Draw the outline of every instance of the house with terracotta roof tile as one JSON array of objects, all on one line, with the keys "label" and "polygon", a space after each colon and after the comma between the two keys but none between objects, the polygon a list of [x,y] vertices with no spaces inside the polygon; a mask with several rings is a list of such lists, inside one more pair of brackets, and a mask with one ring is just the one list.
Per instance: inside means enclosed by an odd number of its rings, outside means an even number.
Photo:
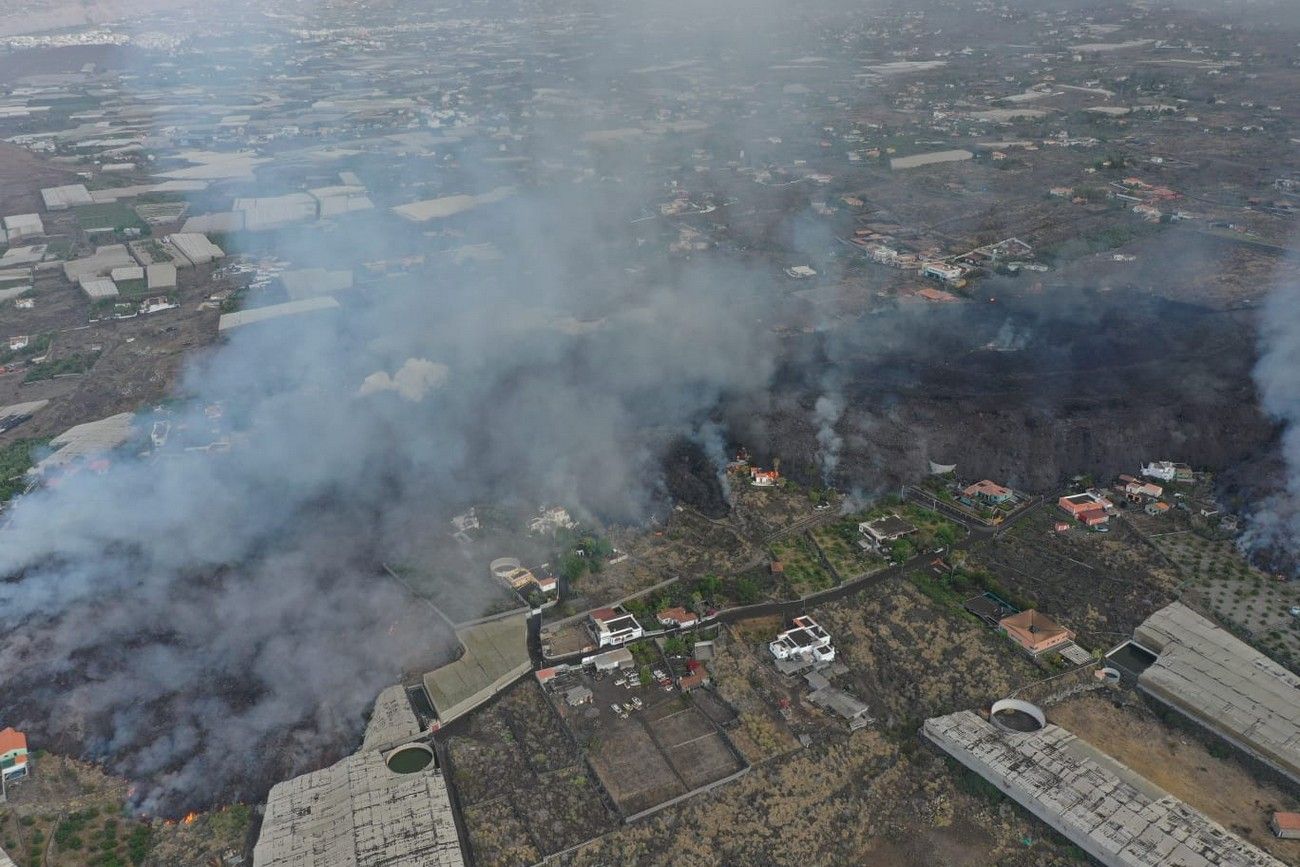
[{"label": "house with terracotta roof tile", "polygon": [[11,727],[0,730],[0,771],[5,781],[27,777],[29,769],[27,741],[24,734]]},{"label": "house with terracotta roof tile", "polygon": [[999,626],[1006,635],[1031,654],[1036,656],[1066,644],[1073,640],[1075,633],[1033,609],[1028,610],[1006,617],[999,621]]}]

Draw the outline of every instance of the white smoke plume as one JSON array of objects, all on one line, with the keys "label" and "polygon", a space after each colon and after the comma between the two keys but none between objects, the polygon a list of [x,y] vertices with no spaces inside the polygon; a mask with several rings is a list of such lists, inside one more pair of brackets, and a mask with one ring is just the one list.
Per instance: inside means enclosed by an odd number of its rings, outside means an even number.
[{"label": "white smoke plume", "polygon": [[385,371],[378,371],[366,377],[358,390],[358,395],[363,396],[385,392],[395,392],[405,400],[416,402],[423,400],[429,391],[442,385],[450,372],[446,365],[420,358],[410,358],[405,361],[395,374],[391,375]]}]

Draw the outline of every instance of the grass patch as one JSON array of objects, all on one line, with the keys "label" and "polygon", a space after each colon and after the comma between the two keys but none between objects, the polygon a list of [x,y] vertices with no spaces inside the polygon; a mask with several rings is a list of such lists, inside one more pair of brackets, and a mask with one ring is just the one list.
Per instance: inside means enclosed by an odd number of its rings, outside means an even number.
[{"label": "grass patch", "polygon": [[74,209],[78,221],[83,230],[106,229],[119,233],[128,228],[138,229],[144,234],[149,228],[131,208],[121,203],[115,202],[82,206]]},{"label": "grass patch", "polygon": [[49,440],[43,439],[20,439],[0,448],[0,502],[6,502],[24,490],[26,486],[25,472],[33,466],[35,452],[46,445]]},{"label": "grass patch", "polygon": [[78,374],[83,374],[89,371],[94,365],[98,357],[98,353],[75,353],[68,356],[34,365],[27,372],[24,378],[24,384],[48,379],[63,375]]},{"label": "grass patch", "polygon": [[835,583],[834,578],[824,566],[816,550],[809,540],[801,535],[793,538],[780,540],[772,545],[772,557],[783,564],[785,578],[793,591],[800,596],[832,587]]}]

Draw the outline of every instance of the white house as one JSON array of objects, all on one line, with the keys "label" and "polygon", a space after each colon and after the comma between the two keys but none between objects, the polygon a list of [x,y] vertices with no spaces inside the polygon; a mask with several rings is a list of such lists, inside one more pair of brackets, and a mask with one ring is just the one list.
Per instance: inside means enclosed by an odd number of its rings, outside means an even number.
[{"label": "white house", "polygon": [[778,635],[769,645],[770,652],[779,660],[800,659],[817,662],[832,662],[835,657],[835,651],[828,633],[810,617],[802,616],[794,619],[792,627]]},{"label": "white house", "polygon": [[558,506],[541,509],[539,515],[530,519],[528,523],[528,531],[532,534],[549,534],[553,535],[561,529],[571,529],[577,526],[565,508]]},{"label": "white house", "polygon": [[1176,469],[1174,464],[1169,461],[1158,461],[1146,464],[1142,467],[1141,474],[1145,477],[1157,479],[1167,482],[1173,481],[1176,476]]},{"label": "white house", "polygon": [[599,647],[619,646],[643,637],[644,630],[634,616],[620,608],[602,608],[591,611],[589,627]]},{"label": "white house", "polygon": [[965,271],[960,266],[939,262],[929,262],[922,267],[922,276],[934,278],[946,283],[956,283],[964,277]]}]

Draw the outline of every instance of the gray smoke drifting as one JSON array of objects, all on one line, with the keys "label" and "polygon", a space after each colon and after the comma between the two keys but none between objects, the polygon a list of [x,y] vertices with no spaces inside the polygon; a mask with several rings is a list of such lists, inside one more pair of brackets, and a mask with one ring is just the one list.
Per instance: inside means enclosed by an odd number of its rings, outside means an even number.
[{"label": "gray smoke drifting", "polygon": [[1286,469],[1284,484],[1255,507],[1241,542],[1248,550],[1259,551],[1266,549],[1284,552],[1291,560],[1300,555],[1300,286],[1285,282],[1275,288],[1266,300],[1259,319],[1260,356],[1254,371],[1262,408],[1282,425],[1279,447]]},{"label": "gray smoke drifting", "polygon": [[817,457],[820,467],[823,485],[830,486],[838,468],[843,439],[835,429],[844,411],[845,401],[836,382],[827,392],[818,397],[814,405],[813,420],[818,427],[817,434],[818,450]]}]

